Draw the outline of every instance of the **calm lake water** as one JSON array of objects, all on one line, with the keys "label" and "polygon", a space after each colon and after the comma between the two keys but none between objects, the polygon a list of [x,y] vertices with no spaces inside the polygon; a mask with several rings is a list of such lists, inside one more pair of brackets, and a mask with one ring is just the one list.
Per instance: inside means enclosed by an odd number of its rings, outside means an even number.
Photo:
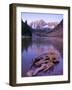
[{"label": "calm lake water", "polygon": [[21,73],[22,77],[26,77],[27,75],[26,74],[29,70],[31,66],[32,62],[33,59],[44,53],[48,52],[48,49],[52,47],[56,49],[60,54],[60,58],[61,57],[59,61],[60,61],[60,63],[56,65],[46,72],[45,73],[41,72],[38,73],[37,76],[43,76],[58,75],[62,75],[63,73],[63,42],[61,37],[45,37],[41,38],[22,38],[22,60],[21,58],[22,62],[21,65],[22,63],[21,67],[22,66],[21,68],[22,74]]}]

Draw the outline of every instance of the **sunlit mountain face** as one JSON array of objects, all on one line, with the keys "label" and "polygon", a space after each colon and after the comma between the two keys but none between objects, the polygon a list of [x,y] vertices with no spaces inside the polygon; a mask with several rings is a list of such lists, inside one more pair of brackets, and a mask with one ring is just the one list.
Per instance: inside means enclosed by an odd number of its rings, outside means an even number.
[{"label": "sunlit mountain face", "polygon": [[32,21],[29,25],[30,26],[34,29],[41,29],[48,28],[52,29],[55,28],[55,25],[56,27],[59,22],[45,22],[45,21],[41,19],[41,20]]}]

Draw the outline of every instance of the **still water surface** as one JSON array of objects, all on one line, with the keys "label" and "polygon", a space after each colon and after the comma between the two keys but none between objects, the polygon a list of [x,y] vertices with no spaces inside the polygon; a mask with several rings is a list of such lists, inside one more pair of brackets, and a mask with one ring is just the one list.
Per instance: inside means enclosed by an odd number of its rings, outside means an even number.
[{"label": "still water surface", "polygon": [[62,38],[60,37],[46,37],[42,38],[36,38],[38,39],[30,38],[22,38],[22,52],[21,50],[22,54],[22,60],[21,58],[22,62],[21,65],[22,63],[21,67],[22,65],[21,70],[22,74],[21,72],[22,77],[26,77],[27,75],[26,74],[29,70],[31,66],[32,62],[33,59],[44,53],[48,52],[48,49],[52,47],[58,51],[59,54],[60,52],[60,58],[61,56],[60,61],[60,63],[56,65],[46,72],[44,73],[42,72],[38,73],[37,77],[38,76],[43,76],[58,75],[62,75],[63,73],[63,45]]}]

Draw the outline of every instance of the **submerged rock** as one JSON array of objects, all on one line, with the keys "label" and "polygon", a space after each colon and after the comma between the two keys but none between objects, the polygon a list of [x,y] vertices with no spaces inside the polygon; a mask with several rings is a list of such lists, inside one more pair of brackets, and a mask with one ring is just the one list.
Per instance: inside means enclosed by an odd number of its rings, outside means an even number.
[{"label": "submerged rock", "polygon": [[[60,57],[61,57],[59,53],[56,49],[52,48],[49,48],[48,52],[45,53],[35,58],[32,63],[30,70],[27,72],[27,76],[36,76],[39,72],[43,72],[47,71],[52,67],[59,63],[60,61],[59,62]],[[33,68],[34,68],[34,69],[33,70]]]}]

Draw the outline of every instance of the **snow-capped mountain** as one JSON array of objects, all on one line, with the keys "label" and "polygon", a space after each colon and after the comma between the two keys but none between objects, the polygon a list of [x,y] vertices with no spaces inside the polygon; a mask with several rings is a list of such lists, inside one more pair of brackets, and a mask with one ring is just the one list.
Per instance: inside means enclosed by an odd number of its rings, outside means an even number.
[{"label": "snow-capped mountain", "polygon": [[30,26],[34,29],[41,29],[48,28],[52,29],[59,23],[57,22],[45,22],[45,21],[41,19],[41,20],[32,21],[30,24]]}]

